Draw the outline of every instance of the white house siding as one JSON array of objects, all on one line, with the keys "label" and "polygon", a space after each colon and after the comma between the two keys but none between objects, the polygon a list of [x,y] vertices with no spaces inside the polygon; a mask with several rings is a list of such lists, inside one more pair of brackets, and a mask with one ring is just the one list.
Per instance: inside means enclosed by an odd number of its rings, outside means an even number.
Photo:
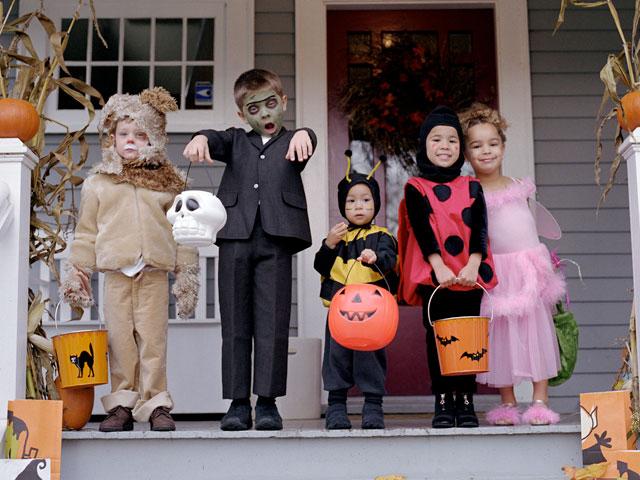
[{"label": "white house siding", "polygon": [[[580,325],[580,350],[575,375],[565,384],[550,391],[556,405],[567,411],[575,406],[577,393],[610,389],[621,362],[620,350],[627,331],[631,302],[632,274],[626,172],[626,166],[622,165],[617,184],[598,213],[596,207],[600,189],[594,183],[593,166],[595,147],[595,118],[603,92],[598,73],[609,53],[620,50],[620,43],[607,9],[568,9],[564,25],[556,35],[552,36],[559,4],[558,0],[528,0],[529,16],[536,178],[540,200],[553,212],[563,228],[563,239],[548,244],[563,257],[570,258],[581,264],[585,286],[580,285],[575,267],[567,266],[572,310]],[[615,1],[624,23],[629,24],[633,15],[633,1]],[[606,161],[603,170],[606,177],[613,154],[611,129],[609,129],[603,156]],[[508,151],[507,157],[518,153]]]}]

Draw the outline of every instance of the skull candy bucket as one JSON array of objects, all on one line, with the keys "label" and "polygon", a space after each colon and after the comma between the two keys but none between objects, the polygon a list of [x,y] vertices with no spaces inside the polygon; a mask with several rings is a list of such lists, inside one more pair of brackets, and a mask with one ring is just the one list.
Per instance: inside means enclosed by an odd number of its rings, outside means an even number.
[{"label": "skull candy bucket", "polygon": [[176,196],[172,205],[167,214],[167,218],[173,226],[173,237],[178,244],[199,247],[209,246],[215,242],[217,232],[223,228],[227,219],[226,211],[220,200],[210,192],[198,190],[187,190]]}]

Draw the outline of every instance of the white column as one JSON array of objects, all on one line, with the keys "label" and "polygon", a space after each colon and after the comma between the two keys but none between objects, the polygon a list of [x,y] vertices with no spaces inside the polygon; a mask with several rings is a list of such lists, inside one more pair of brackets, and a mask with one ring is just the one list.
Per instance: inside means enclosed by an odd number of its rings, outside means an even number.
[{"label": "white column", "polygon": [[[640,305],[640,188],[640,128],[638,128],[630,135],[629,135],[619,148],[619,152],[627,163],[629,204],[632,260],[634,301],[637,315],[638,309]],[[640,329],[636,328],[636,345],[640,340]]]},{"label": "white column", "polygon": [[0,433],[4,433],[8,400],[24,398],[25,392],[28,292],[29,267],[28,263],[29,243],[31,173],[38,159],[19,139],[0,139],[0,178],[9,186],[11,205],[11,222],[0,231],[0,309]]}]

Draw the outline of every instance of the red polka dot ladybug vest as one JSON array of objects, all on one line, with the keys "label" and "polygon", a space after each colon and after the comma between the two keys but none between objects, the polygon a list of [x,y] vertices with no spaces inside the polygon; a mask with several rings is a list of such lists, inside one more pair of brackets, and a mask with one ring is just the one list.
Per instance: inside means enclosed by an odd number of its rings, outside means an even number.
[{"label": "red polka dot ladybug vest", "polygon": [[[471,206],[477,200],[473,193],[475,185],[480,186],[479,181],[467,176],[460,176],[446,184],[438,183],[419,177],[411,177],[408,182],[427,198],[432,210],[427,219],[434,233],[444,263],[456,274],[466,265],[469,259],[469,247],[471,235]],[[437,282],[431,265],[424,258],[410,225],[404,200],[402,200],[399,209],[399,221],[398,236],[401,273],[401,279],[398,296],[408,304],[417,305],[421,304],[421,298],[417,291],[417,285],[437,286]],[[498,283],[489,246],[487,243],[487,256],[481,262],[477,282],[487,289],[495,287]],[[470,287],[455,285],[450,290],[469,290]]]}]

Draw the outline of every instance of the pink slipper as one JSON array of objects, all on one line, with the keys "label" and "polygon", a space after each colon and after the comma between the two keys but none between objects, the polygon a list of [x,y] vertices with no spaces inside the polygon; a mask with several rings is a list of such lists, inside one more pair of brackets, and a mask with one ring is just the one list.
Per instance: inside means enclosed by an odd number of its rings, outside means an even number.
[{"label": "pink slipper", "polygon": [[507,403],[498,406],[487,412],[486,417],[487,422],[493,425],[506,426],[518,425],[521,423],[520,414],[517,407],[513,404]]},{"label": "pink slipper", "polygon": [[531,425],[549,425],[558,423],[560,419],[558,414],[552,410],[548,408],[544,401],[540,400],[535,400],[531,405],[524,413],[522,417],[522,421]]}]

